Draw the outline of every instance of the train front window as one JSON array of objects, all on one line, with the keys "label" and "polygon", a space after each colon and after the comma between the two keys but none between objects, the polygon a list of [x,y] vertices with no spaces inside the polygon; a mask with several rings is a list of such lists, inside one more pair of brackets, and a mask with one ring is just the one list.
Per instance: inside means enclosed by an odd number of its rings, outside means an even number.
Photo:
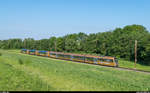
[{"label": "train front window", "polygon": [[115,57],[115,62],[118,63],[118,61]]},{"label": "train front window", "polygon": [[106,62],[113,62],[113,59],[102,59]]}]

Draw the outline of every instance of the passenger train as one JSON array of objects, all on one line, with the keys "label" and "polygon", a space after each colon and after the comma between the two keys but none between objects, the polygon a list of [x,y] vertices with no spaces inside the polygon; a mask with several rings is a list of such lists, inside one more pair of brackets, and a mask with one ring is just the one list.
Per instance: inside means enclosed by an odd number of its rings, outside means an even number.
[{"label": "passenger train", "polygon": [[66,53],[61,52],[47,51],[31,50],[26,49],[22,49],[21,52],[22,53],[33,55],[42,56],[54,58],[59,59],[74,61],[85,63],[95,64],[100,65],[109,66],[118,67],[118,62],[117,58],[108,56],[101,56],[85,55],[78,54]]}]

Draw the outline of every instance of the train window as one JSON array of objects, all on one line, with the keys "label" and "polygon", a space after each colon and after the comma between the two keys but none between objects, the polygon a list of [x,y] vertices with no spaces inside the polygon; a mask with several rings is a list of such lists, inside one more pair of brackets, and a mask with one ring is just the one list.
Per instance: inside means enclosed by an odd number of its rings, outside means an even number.
[{"label": "train window", "polygon": [[65,58],[70,58],[70,55],[64,55]]},{"label": "train window", "polygon": [[98,61],[98,58],[96,58],[92,59],[96,62]]},{"label": "train window", "polygon": [[57,54],[58,57],[64,57],[64,55],[62,54]]},{"label": "train window", "polygon": [[106,62],[113,62],[113,59],[102,59]]},{"label": "train window", "polygon": [[103,62],[105,60],[101,58],[97,59],[101,61],[99,62]]},{"label": "train window", "polygon": [[70,56],[72,60],[74,58],[71,54]]},{"label": "train window", "polygon": [[85,59],[89,61],[93,61],[94,59],[91,57],[86,57]]},{"label": "train window", "polygon": [[84,57],[80,56],[73,56],[75,59],[84,60]]},{"label": "train window", "polygon": [[51,53],[49,54],[51,55],[55,55],[57,54]]}]

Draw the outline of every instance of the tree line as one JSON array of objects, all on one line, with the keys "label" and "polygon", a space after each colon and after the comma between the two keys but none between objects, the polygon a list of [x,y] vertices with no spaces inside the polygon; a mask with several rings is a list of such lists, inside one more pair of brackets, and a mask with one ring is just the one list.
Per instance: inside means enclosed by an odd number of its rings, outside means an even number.
[{"label": "tree line", "polygon": [[138,41],[137,48],[137,59],[145,64],[150,64],[150,34],[146,28],[144,26],[140,25],[132,24],[134,25],[128,25],[122,28],[117,28],[111,31],[95,33],[87,34],[83,33],[83,32],[71,34],[68,34],[64,36],[60,37],[54,37],[56,36],[51,37],[48,39],[34,40],[33,38],[17,39],[18,38],[5,40],[0,40],[0,48],[3,49],[20,49],[22,48],[29,49],[45,50],[52,51],[65,52],[78,53],[84,53],[100,55],[107,56],[114,56],[118,58],[123,58],[129,60],[134,60],[134,41],[136,40]]}]

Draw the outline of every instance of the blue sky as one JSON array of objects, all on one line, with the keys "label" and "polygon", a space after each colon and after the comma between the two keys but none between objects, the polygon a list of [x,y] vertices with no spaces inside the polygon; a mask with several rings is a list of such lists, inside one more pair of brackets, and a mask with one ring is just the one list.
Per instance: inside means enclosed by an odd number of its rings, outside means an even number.
[{"label": "blue sky", "polygon": [[127,25],[136,24],[142,25],[145,26],[150,32],[150,11],[149,13],[150,5],[150,0],[0,0],[0,38],[1,40],[5,39],[14,38],[22,38],[22,39],[30,37],[36,39],[48,38],[52,36],[63,36],[67,34],[74,33],[83,32],[88,34],[91,33],[103,32],[115,29],[117,27],[123,27]]}]

